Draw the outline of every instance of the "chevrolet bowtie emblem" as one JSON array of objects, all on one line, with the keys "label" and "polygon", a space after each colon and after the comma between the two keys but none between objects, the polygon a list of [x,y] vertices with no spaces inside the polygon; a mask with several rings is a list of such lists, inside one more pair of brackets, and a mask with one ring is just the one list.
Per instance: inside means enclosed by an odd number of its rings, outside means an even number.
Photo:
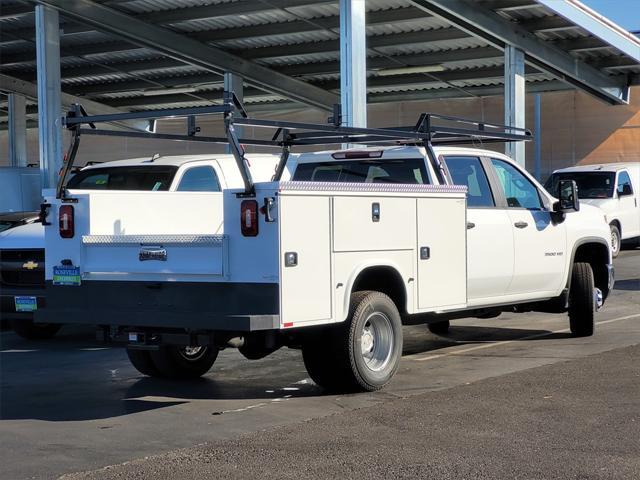
[{"label": "chevrolet bowtie emblem", "polygon": [[32,270],[37,268],[38,267],[38,263],[31,261],[29,261],[25,263],[21,266],[25,269]]}]

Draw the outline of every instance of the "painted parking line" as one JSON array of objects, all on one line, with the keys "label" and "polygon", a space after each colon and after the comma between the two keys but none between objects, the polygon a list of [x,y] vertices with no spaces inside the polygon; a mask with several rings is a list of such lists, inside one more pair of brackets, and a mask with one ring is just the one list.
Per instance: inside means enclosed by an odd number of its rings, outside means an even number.
[{"label": "painted parking line", "polygon": [[[566,333],[571,330],[568,328],[536,334],[530,335],[507,341],[500,341],[487,343],[464,349],[456,350],[445,353],[429,355],[422,357],[409,357],[411,360],[421,362],[449,356],[458,355],[478,350],[490,348],[509,344],[526,340],[540,338],[560,333]],[[597,322],[596,325],[603,325],[633,318],[640,317],[640,313],[621,317]]]}]

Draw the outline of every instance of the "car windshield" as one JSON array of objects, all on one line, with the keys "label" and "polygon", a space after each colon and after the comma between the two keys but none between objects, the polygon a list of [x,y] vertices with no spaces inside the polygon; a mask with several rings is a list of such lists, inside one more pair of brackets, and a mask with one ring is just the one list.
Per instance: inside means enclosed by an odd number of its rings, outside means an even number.
[{"label": "car windshield", "polygon": [[333,161],[329,162],[305,163],[298,164],[292,179],[299,181],[331,182],[380,183],[407,184],[429,184],[429,178],[426,171],[424,159],[399,159],[379,160]]},{"label": "car windshield", "polygon": [[29,223],[35,222],[39,221],[37,212],[12,212],[8,213],[0,214],[0,232],[8,230],[15,227]]},{"label": "car windshield", "polygon": [[114,167],[92,168],[78,172],[67,184],[67,188],[72,189],[103,190],[127,190],[150,191],[168,191],[178,167],[174,166],[166,166],[144,165],[142,166],[130,166]]},{"label": "car windshield", "polygon": [[581,199],[594,199],[609,198],[613,197],[615,181],[615,173],[611,172],[602,172],[595,171],[591,172],[574,172],[554,173],[548,180],[545,185],[548,191],[553,195],[558,197],[559,180],[575,180],[578,187],[578,197]]},{"label": "car windshield", "polygon": [[0,220],[0,232],[10,229],[21,224],[21,222]]}]

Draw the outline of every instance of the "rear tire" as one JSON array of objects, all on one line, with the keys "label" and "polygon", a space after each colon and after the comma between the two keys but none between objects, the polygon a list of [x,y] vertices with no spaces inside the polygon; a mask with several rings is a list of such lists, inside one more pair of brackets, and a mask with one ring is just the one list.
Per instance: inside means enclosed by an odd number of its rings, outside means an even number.
[{"label": "rear tire", "polygon": [[572,276],[569,295],[569,309],[570,331],[574,337],[584,337],[593,335],[595,327],[595,320],[596,304],[594,279],[591,264],[578,262],[573,265]]},{"label": "rear tire", "polygon": [[450,328],[450,321],[448,320],[444,320],[446,321],[442,321],[428,324],[428,328],[431,333],[438,335],[444,335],[448,333]]},{"label": "rear tire", "polygon": [[619,255],[621,247],[622,240],[621,239],[621,234],[619,228],[615,224],[611,224],[610,227],[611,232],[612,250],[612,257],[615,258]]},{"label": "rear tire", "polygon": [[402,326],[399,312],[393,302],[385,293],[366,291],[352,294],[348,319],[342,324],[328,329],[323,341],[314,340],[303,345],[303,358],[308,372],[314,382],[326,390],[343,392],[354,391],[373,391],[381,389],[390,381],[399,366],[402,350]]},{"label": "rear tire", "polygon": [[219,352],[217,348],[208,346],[198,347],[161,346],[159,350],[150,351],[150,356],[161,377],[173,379],[192,379],[197,378],[207,373],[214,363],[217,357]]},{"label": "rear tire", "polygon": [[22,338],[30,340],[38,340],[49,339],[55,336],[62,326],[61,324],[37,324],[32,321],[34,320],[14,320],[12,323],[13,330]]},{"label": "rear tire", "polygon": [[159,377],[161,376],[159,371],[155,365],[148,350],[131,349],[127,347],[126,352],[131,363],[141,374],[152,377]]}]

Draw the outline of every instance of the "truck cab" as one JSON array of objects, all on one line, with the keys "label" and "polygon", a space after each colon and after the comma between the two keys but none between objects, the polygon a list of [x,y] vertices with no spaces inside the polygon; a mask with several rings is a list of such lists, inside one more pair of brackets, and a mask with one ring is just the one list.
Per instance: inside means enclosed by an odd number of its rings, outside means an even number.
[{"label": "truck cab", "polygon": [[618,255],[623,242],[628,242],[634,244],[640,243],[640,162],[598,164],[572,167],[554,171],[545,185],[550,192],[557,191],[559,179],[570,179],[576,181],[578,188],[578,193],[581,203],[598,207],[605,213],[611,232],[612,253],[614,257]]}]

